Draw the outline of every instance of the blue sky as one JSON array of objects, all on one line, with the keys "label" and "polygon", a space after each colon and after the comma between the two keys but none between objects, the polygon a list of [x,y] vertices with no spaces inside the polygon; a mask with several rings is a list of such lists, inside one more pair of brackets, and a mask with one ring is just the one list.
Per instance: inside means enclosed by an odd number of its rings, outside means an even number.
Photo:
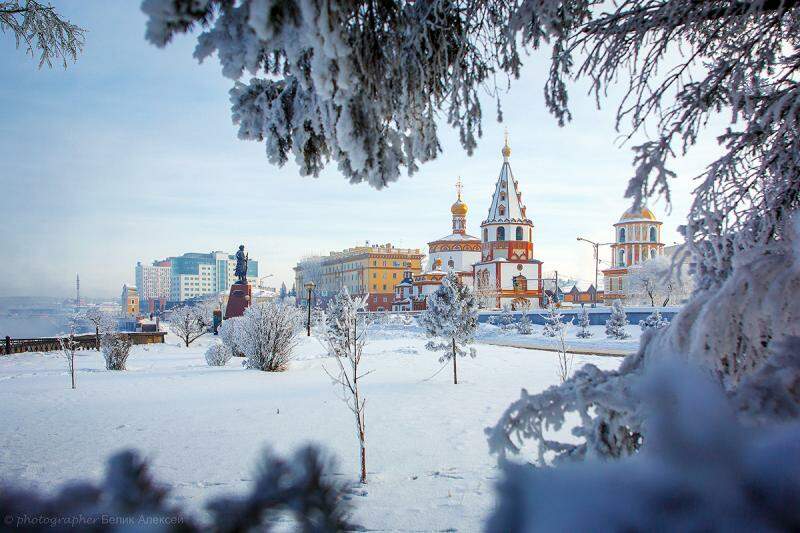
[{"label": "blue sky", "polygon": [[[274,284],[292,281],[292,267],[300,256],[371,242],[426,248],[426,243],[449,232],[455,181],[460,175],[469,209],[468,233],[478,235],[502,161],[500,154],[504,127],[510,132],[511,164],[534,224],[535,255],[545,262],[545,271],[559,270],[560,275],[593,279],[591,247],[575,241],[577,235],[603,241],[612,239],[612,225],[630,204],[622,197],[632,167],[629,146],[619,146],[613,115],[616,93],[599,112],[583,85],[572,86],[573,122],[561,129],[544,108],[542,89],[547,65],[536,56],[530,58],[521,77],[504,97],[505,123],[495,122],[493,100],[486,96],[484,135],[474,156],[468,157],[447,125],[441,125],[443,153],[415,174],[381,191],[349,183],[332,167],[317,179],[300,177],[291,161],[282,169],[269,164],[259,143],[239,141],[230,119],[228,96],[231,81],[222,77],[216,58],[200,65],[191,57],[196,36],[182,36],[165,49],[157,49],[143,40],[145,20],[136,1],[114,2],[86,0],[79,2],[52,2],[63,14],[88,30],[84,52],[70,68],[37,69],[37,62],[16,48],[10,35],[0,34],[2,119],[0,123],[0,194],[3,218],[0,295],[73,295],[75,273],[80,273],[84,295],[97,297],[116,296],[123,283],[132,283],[136,260],[145,262],[189,251],[233,250],[242,241],[260,264],[261,274],[274,273]],[[663,202],[650,205],[665,223],[665,243],[678,241],[676,229],[688,211],[691,180],[716,146],[704,143],[675,166],[680,179],[675,180],[672,214],[666,215]]]}]

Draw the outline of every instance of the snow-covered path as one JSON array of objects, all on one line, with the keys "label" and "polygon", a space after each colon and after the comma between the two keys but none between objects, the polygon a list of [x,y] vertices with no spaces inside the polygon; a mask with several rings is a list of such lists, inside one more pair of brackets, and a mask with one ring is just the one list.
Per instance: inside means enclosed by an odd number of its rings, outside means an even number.
[{"label": "snow-covered path", "polygon": [[[303,443],[318,442],[338,458],[337,474],[348,480],[357,481],[357,445],[352,418],[323,369],[322,347],[312,339],[305,339],[289,371],[272,374],[243,369],[236,358],[223,368],[207,367],[202,354],[213,338],[202,338],[186,350],[170,335],[166,345],[134,347],[127,372],[105,372],[100,354],[86,351],[78,358],[77,391],[70,390],[65,361],[52,354],[26,354],[0,358],[0,478],[7,482],[53,486],[74,478],[96,478],[102,475],[108,454],[125,447],[137,448],[153,461],[156,478],[171,485],[173,497],[199,513],[210,494],[245,491],[262,449],[267,445],[286,453]],[[477,359],[459,359],[459,385],[453,385],[449,366],[430,379],[441,368],[436,355],[424,350],[424,339],[412,335],[387,333],[369,343],[364,370],[375,370],[362,381],[366,399],[367,455],[369,483],[355,500],[357,522],[372,530],[393,531],[445,530],[477,531],[494,502],[492,485],[497,474],[495,459],[488,454],[483,428],[493,424],[523,386],[535,392],[557,382],[555,353],[479,344]],[[589,361],[604,369],[618,366],[620,358],[576,356],[576,366]]]}]

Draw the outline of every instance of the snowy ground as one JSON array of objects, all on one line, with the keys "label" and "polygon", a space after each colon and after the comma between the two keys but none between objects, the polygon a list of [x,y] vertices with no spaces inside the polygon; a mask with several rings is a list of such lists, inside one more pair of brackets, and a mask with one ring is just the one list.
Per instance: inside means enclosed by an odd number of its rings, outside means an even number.
[{"label": "snowy ground", "polygon": [[[605,326],[588,326],[592,336],[588,338],[580,338],[576,336],[580,329],[570,324],[565,337],[567,348],[580,352],[590,352],[601,354],[623,356],[637,351],[642,330],[638,325],[629,325],[624,328],[631,337],[623,340],[606,338]],[[553,349],[557,348],[561,342],[557,339],[542,334],[544,326],[532,325],[532,334],[524,335],[517,333],[515,329],[503,330],[499,327],[487,324],[481,324],[478,337],[483,342],[500,345],[517,347]]]},{"label": "snowy ground", "polygon": [[[77,359],[77,391],[70,390],[65,361],[53,354],[24,354],[0,358],[0,477],[6,482],[51,487],[75,478],[100,478],[109,454],[125,447],[137,448],[153,461],[156,477],[171,486],[173,496],[198,514],[209,495],[245,491],[261,451],[268,444],[283,454],[308,441],[322,444],[339,459],[337,473],[347,480],[357,481],[357,445],[352,419],[323,369],[323,351],[316,341],[305,338],[289,371],[273,374],[243,369],[236,358],[223,368],[207,367],[202,354],[213,337],[202,338],[186,350],[170,334],[165,345],[135,346],[126,372],[105,371],[98,352],[83,352]],[[494,503],[493,484],[497,476],[496,460],[488,454],[483,428],[494,424],[505,407],[518,396],[521,386],[536,392],[557,382],[555,353],[478,344],[478,359],[459,359],[459,385],[453,385],[450,366],[431,378],[441,367],[437,356],[423,349],[425,340],[411,330],[385,330],[367,346],[364,366],[375,371],[362,381],[366,397],[367,455],[369,482],[361,495],[355,498],[355,521],[369,529],[381,531],[478,530]],[[589,361],[604,369],[618,366],[620,359],[608,357],[576,356],[576,368]]]}]

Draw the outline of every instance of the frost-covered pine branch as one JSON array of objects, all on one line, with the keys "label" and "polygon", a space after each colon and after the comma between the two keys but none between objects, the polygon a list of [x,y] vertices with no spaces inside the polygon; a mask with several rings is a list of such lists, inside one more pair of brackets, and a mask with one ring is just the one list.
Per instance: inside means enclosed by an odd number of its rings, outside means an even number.
[{"label": "frost-covered pine branch", "polygon": [[14,37],[17,48],[24,47],[32,57],[39,56],[39,68],[45,65],[52,67],[53,59],[62,62],[65,69],[68,65],[68,58],[76,62],[78,54],[82,52],[84,44],[84,29],[62,18],[52,5],[30,0],[0,1],[0,33],[10,32]]},{"label": "frost-covered pine branch", "polygon": [[368,295],[351,297],[346,287],[342,287],[341,291],[329,302],[325,319],[325,327],[318,329],[315,333],[328,351],[336,366],[334,371],[326,371],[336,385],[340,387],[343,400],[354,416],[356,433],[359,442],[360,482],[365,484],[367,480],[366,457],[366,438],[365,409],[366,399],[360,389],[360,380],[370,372],[362,372],[361,361],[370,325],[370,320],[364,311],[367,305]]},{"label": "frost-covered pine branch", "polygon": [[[513,531],[606,531],[699,530],[707,528],[722,531],[787,531],[795,529],[800,520],[800,478],[795,474],[800,468],[800,425],[797,421],[774,427],[754,428],[742,423],[716,380],[696,367],[690,371],[674,357],[667,363],[654,365],[637,378],[626,401],[640,413],[636,418],[648,420],[648,432],[637,458],[623,457],[611,463],[588,461],[570,468],[535,468],[509,462],[503,464],[504,478],[499,487],[499,502],[487,524],[486,531],[493,533]],[[619,433],[614,425],[598,427],[596,444],[600,451],[604,439],[612,444]],[[611,382],[603,380],[599,383],[607,388]]]},{"label": "frost-covered pine branch", "polygon": [[182,340],[187,348],[195,340],[207,332],[211,322],[205,307],[196,305],[182,305],[170,311],[168,316],[169,320],[169,325],[172,332]]},{"label": "frost-covered pine branch", "polygon": [[428,350],[442,352],[439,362],[452,361],[454,385],[458,383],[457,370],[457,357],[476,357],[477,353],[473,346],[478,323],[478,302],[471,290],[459,280],[456,274],[450,272],[443,279],[439,290],[427,297],[427,309],[419,318],[419,324],[431,340],[425,345]]},{"label": "frost-covered pine branch", "polygon": [[0,508],[11,521],[5,521],[6,527],[42,531],[54,528],[51,524],[62,524],[56,530],[74,529],[76,523],[106,524],[111,517],[119,521],[106,527],[96,526],[95,530],[119,530],[118,524],[136,524],[133,530],[154,529],[189,533],[282,530],[289,524],[293,531],[314,532],[342,532],[360,529],[351,520],[350,486],[334,481],[334,462],[316,447],[308,446],[298,449],[292,456],[282,457],[268,450],[264,452],[250,491],[244,494],[215,496],[206,503],[208,513],[203,517],[193,517],[184,509],[172,503],[167,486],[156,481],[149,465],[137,452],[128,450],[117,453],[109,458],[105,476],[99,483],[79,481],[69,483],[55,490],[39,491],[5,485],[0,488]]},{"label": "frost-covered pine branch", "polygon": [[619,300],[615,300],[612,305],[611,310],[611,314],[605,325],[605,331],[608,338],[619,339],[626,339],[630,337],[625,328],[629,324],[624,310]]}]

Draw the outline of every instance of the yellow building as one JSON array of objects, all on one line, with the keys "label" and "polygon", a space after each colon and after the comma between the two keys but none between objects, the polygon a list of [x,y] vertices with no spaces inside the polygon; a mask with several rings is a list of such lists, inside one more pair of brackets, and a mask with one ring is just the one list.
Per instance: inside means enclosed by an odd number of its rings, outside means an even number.
[{"label": "yellow building", "polygon": [[127,317],[135,317],[139,315],[140,298],[136,287],[124,285],[123,288],[120,302],[123,315]]},{"label": "yellow building", "polygon": [[395,248],[389,243],[384,245],[366,245],[349,248],[339,252],[332,252],[327,256],[310,257],[300,261],[294,269],[298,301],[307,299],[307,293],[304,287],[310,281],[315,284],[314,297],[323,304],[339,292],[345,286],[352,295],[368,295],[368,311],[386,311],[391,310],[395,286],[404,280],[404,272],[420,273],[423,255],[419,249],[409,249]]}]

